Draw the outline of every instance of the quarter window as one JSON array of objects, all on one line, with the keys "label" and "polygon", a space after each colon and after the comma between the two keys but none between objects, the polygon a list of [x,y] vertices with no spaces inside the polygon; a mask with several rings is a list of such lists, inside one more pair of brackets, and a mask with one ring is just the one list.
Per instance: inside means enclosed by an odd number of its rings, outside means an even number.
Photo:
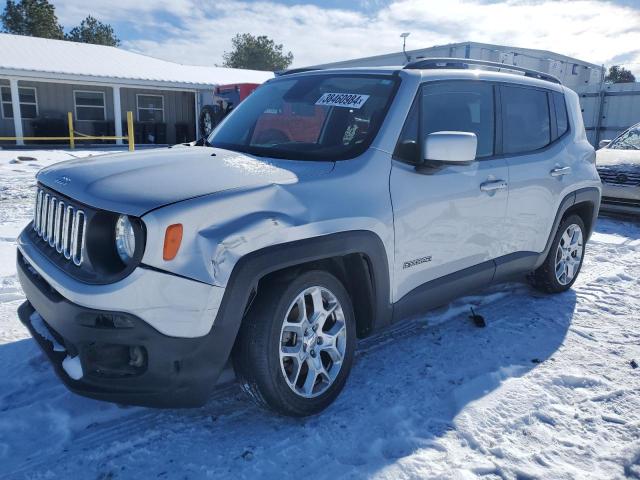
[{"label": "quarter window", "polygon": [[422,91],[422,121],[421,128],[423,138],[430,133],[441,131],[458,131],[475,133],[477,137],[477,157],[480,158],[494,155],[494,138],[495,132],[493,87],[490,83],[474,82],[448,82],[442,83],[425,84]]},{"label": "quarter window", "polygon": [[75,119],[78,121],[102,121],[106,120],[105,96],[104,92],[94,91],[74,91]]},{"label": "quarter window", "polygon": [[[36,118],[38,114],[38,110],[36,90],[34,87],[19,87],[19,100],[21,116],[24,119],[32,119]],[[13,110],[11,94],[11,90],[9,86],[0,87],[1,105],[4,118],[13,118]]]},{"label": "quarter window", "polygon": [[564,95],[558,92],[553,92],[554,106],[557,125],[557,137],[561,137],[565,133],[568,131],[568,118],[565,100]]},{"label": "quarter window", "polygon": [[400,160],[415,164],[418,164],[420,160],[419,141],[419,101],[417,100],[413,103],[402,130],[394,153],[394,157]]},{"label": "quarter window", "polygon": [[164,98],[160,95],[145,95],[139,94],[137,97],[137,113],[138,121],[145,122],[164,122]]},{"label": "quarter window", "polygon": [[549,145],[551,139],[549,105],[546,91],[523,87],[502,86],[501,91],[501,99],[503,115],[503,148],[505,154],[516,154],[534,151]]}]

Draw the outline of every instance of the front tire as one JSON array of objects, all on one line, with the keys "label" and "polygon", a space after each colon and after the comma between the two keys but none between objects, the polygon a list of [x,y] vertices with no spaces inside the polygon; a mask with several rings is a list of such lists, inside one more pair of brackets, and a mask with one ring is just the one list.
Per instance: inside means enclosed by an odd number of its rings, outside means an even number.
[{"label": "front tire", "polygon": [[303,273],[292,280],[277,281],[259,294],[243,322],[233,354],[234,366],[242,387],[258,405],[269,408],[281,414],[293,416],[306,416],[319,413],[333,402],[344,386],[352,366],[356,343],[355,319],[349,295],[339,280],[328,272],[316,270]]},{"label": "front tire", "polygon": [[559,293],[568,290],[575,282],[581,269],[584,257],[586,239],[584,221],[577,215],[571,215],[562,221],[558,228],[545,262],[533,273],[533,284],[535,288],[548,293]]}]

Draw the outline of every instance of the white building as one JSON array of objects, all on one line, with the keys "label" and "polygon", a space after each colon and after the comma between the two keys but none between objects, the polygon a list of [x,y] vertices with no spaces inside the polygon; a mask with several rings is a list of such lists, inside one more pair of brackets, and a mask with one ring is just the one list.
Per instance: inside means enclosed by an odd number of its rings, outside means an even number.
[{"label": "white building", "polygon": [[524,67],[551,74],[559,78],[563,84],[571,88],[575,88],[587,85],[600,84],[603,70],[600,66],[574,58],[548,51],[471,42],[465,42],[412,50],[408,50],[405,55],[402,51],[380,55],[318,65],[313,67],[328,68],[403,65],[407,63],[425,58],[467,58],[497,62]]},{"label": "white building", "polygon": [[[67,112],[73,112],[74,129],[82,134],[100,136],[122,136],[127,110],[134,113],[136,143],[175,143],[193,140],[196,136],[196,128],[202,97],[219,85],[243,83],[262,83],[274,75],[270,72],[203,66],[182,65],[131,52],[120,48],[7,34],[0,34],[0,137],[56,137],[68,135]],[[4,145],[22,144],[22,141],[0,141]]]}]

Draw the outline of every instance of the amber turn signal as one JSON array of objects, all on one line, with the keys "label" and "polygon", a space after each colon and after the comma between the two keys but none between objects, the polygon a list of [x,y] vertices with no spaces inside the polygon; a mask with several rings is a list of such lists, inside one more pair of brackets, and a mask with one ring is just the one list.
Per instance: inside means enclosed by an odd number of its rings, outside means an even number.
[{"label": "amber turn signal", "polygon": [[163,258],[165,261],[169,260],[173,260],[176,256],[180,247],[181,242],[183,233],[183,224],[174,224],[167,227],[165,234],[164,244],[163,251]]}]

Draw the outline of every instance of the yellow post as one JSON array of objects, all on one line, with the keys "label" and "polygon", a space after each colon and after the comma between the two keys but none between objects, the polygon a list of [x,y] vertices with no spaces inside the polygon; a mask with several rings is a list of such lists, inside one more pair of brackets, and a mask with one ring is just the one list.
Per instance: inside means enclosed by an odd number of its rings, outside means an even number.
[{"label": "yellow post", "polygon": [[73,119],[72,112],[68,112],[68,120],[69,136],[69,140],[70,148],[73,149],[75,148],[74,132],[73,123]]},{"label": "yellow post", "polygon": [[128,137],[128,141],[129,151],[134,151],[134,133],[133,116],[132,111],[128,111],[127,114],[127,123]]}]

